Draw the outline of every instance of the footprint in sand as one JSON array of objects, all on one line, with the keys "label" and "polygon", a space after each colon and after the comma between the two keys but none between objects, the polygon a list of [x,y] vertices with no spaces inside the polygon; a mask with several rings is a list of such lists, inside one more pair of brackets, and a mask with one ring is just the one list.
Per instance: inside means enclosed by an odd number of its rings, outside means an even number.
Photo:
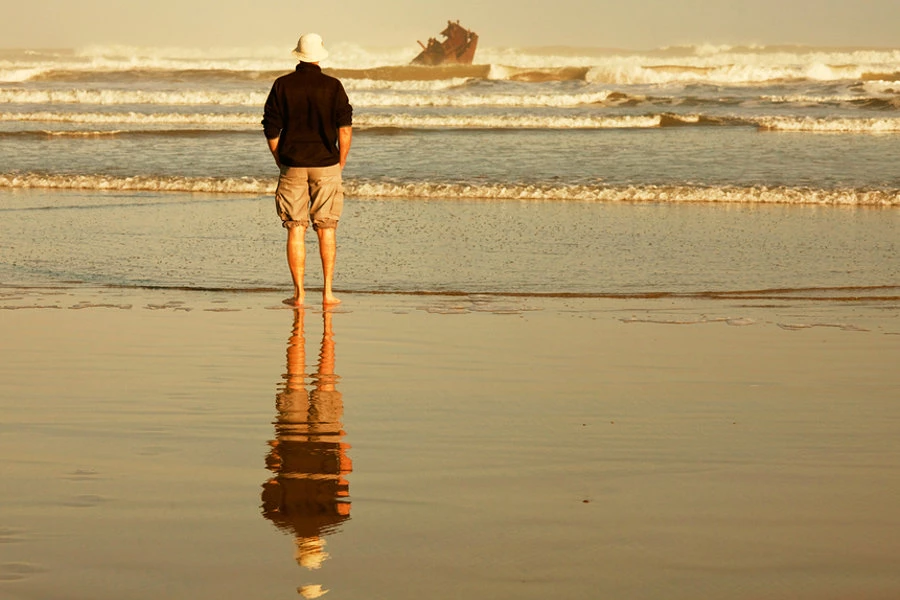
[{"label": "footprint in sand", "polygon": [[63,476],[63,479],[71,481],[93,481],[99,479],[99,473],[96,471],[88,469],[78,469]]},{"label": "footprint in sand", "polygon": [[0,563],[0,582],[5,581],[16,581],[24,579],[35,574],[44,572],[45,569],[36,565],[28,563],[22,563],[13,562],[9,563]]},{"label": "footprint in sand", "polygon": [[98,506],[109,501],[109,499],[101,496],[85,494],[86,495],[77,495],[61,502],[62,506],[77,508],[89,508]]},{"label": "footprint in sand", "polygon": [[0,527],[0,544],[17,543],[23,541],[22,535],[24,531],[5,527]]}]

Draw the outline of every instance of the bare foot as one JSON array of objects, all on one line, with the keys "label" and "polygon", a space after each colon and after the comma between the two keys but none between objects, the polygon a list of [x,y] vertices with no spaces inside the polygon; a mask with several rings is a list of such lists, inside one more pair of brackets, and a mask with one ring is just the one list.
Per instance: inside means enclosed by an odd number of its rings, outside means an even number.
[{"label": "bare foot", "polygon": [[336,305],[342,302],[336,297],[332,294],[323,294],[323,305]]},{"label": "bare foot", "polygon": [[298,297],[294,296],[293,297],[287,298],[282,301],[284,304],[295,307],[303,307],[304,297],[302,296]]}]

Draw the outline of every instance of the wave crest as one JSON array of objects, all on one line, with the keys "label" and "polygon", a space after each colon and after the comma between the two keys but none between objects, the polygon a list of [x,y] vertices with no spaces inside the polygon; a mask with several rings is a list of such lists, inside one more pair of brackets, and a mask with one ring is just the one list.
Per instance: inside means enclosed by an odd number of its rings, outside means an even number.
[{"label": "wave crest", "polygon": [[[641,115],[613,115],[602,113],[582,115],[564,114],[527,114],[427,115],[395,112],[391,113],[361,113],[355,118],[354,125],[361,132],[397,131],[423,129],[536,129],[551,130],[574,129],[644,129],[674,127],[698,127],[735,126],[756,127],[762,131],[825,133],[883,134],[900,133],[900,117],[870,118],[829,117],[727,116],[704,114],[649,113]],[[208,127],[208,129],[190,129],[188,133],[202,135],[205,130],[208,135],[249,131],[260,126],[260,114],[246,112],[222,113],[141,113],[59,112],[41,111],[37,112],[0,112],[0,122],[56,123],[71,126],[84,125],[107,126],[122,134],[133,133],[164,135],[171,133],[184,134],[187,127]],[[1,132],[0,135],[83,135],[83,131],[44,131]],[[159,129],[167,125],[179,129]],[[90,134],[109,133],[90,130]],[[607,101],[619,101],[611,95]]]},{"label": "wave crest", "polygon": [[[677,203],[831,205],[846,206],[900,207],[900,191],[875,189],[823,189],[799,187],[762,187],[663,185],[604,186],[540,184],[484,184],[347,180],[344,185],[346,195],[360,199],[443,199],[594,202],[603,203],[637,203],[646,202]],[[226,194],[272,194],[275,188],[275,178],[227,177],[158,177],[148,176],[120,177],[101,175],[0,174],[0,188],[21,189],[56,189],[110,191],[188,192]]]}]

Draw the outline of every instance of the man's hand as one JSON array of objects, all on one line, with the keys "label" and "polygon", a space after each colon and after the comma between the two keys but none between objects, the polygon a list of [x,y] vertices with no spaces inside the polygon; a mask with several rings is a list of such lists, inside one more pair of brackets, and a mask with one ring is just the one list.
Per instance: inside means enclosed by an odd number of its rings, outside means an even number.
[{"label": "man's hand", "polygon": [[338,141],[340,157],[340,166],[342,170],[345,167],[352,141],[352,127],[342,127],[338,129]]},{"label": "man's hand", "polygon": [[274,138],[270,139],[267,139],[268,146],[272,154],[276,164],[280,170],[281,166],[278,155],[278,147],[280,138]]}]

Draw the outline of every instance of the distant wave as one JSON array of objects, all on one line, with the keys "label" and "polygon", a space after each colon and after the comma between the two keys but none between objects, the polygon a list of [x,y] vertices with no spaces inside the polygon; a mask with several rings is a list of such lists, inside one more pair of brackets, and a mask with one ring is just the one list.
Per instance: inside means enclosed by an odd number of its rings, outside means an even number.
[{"label": "distant wave", "polygon": [[[900,117],[879,118],[743,116],[722,116],[703,114],[650,113],[642,115],[612,115],[605,113],[586,115],[559,114],[427,115],[401,113],[383,114],[362,112],[355,117],[354,125],[358,130],[384,133],[426,129],[643,129],[677,127],[711,127],[722,126],[755,127],[762,131],[785,131],[823,133],[887,134],[900,133]],[[260,129],[260,113],[138,113],[58,112],[0,112],[0,122],[20,122],[111,127],[111,130],[53,130],[49,129],[8,132],[0,132],[0,136],[71,136],[157,135],[202,136],[252,132]],[[178,129],[164,129],[168,125]]]},{"label": "distant wave", "polygon": [[[347,196],[363,199],[460,199],[483,200],[560,201],[611,203],[657,202],[668,203],[718,203],[866,206],[900,207],[900,190],[862,189],[827,189],[783,187],[693,186],[685,185],[605,186],[544,184],[536,185],[512,184],[481,184],[418,182],[393,182],[349,180],[344,183]],[[149,176],[122,177],[91,175],[0,174],[0,188],[23,189],[61,189],[107,191],[191,192],[225,194],[272,194],[275,186],[274,178],[155,177]]]},{"label": "distant wave", "polygon": [[354,82],[360,80],[394,82],[464,80],[497,80],[521,82],[541,83],[557,81],[585,81],[590,70],[590,66],[510,66],[499,64],[477,64],[473,65],[447,65],[435,67],[426,67],[409,65],[397,66],[389,66],[367,69],[325,69],[326,72],[346,81],[349,87],[359,86]]},{"label": "distant wave", "polygon": [[192,125],[221,126],[260,125],[262,111],[255,113],[171,113],[109,112],[63,112],[38,111],[34,112],[0,112],[0,122],[62,123],[73,124],[120,125]]},{"label": "distant wave", "polygon": [[[598,51],[558,48],[538,49],[480,48],[475,65],[453,65],[434,68],[408,65],[416,50],[413,43],[409,49],[370,51],[355,47],[342,54],[333,49],[331,59],[324,64],[324,70],[352,84],[353,79],[400,82],[458,79],[501,80],[542,83],[549,81],[585,81],[598,83],[656,85],[703,82],[724,85],[741,85],[785,81],[898,81],[900,77],[900,50],[826,49],[792,47],[764,48],[714,46],[676,48],[644,52]],[[69,54],[23,54],[0,61],[0,81],[11,83],[32,81],[49,83],[136,82],[258,83],[263,86],[279,75],[291,71],[294,63],[285,51],[258,52],[236,49],[223,53],[177,51],[170,49],[102,48],[92,52]]]},{"label": "distant wave", "polygon": [[7,138],[93,138],[128,137],[134,136],[151,137],[205,138],[222,135],[261,135],[257,132],[246,129],[237,130],[229,129],[202,129],[183,128],[179,129],[132,129],[126,130],[120,129],[98,130],[36,130],[14,131],[0,131],[0,139]]},{"label": "distant wave", "polygon": [[[181,91],[169,91],[74,89],[41,90],[23,89],[0,89],[0,104],[30,104],[111,105],[158,105],[183,106],[216,105],[254,107],[263,107],[268,92]],[[528,107],[570,107],[604,102],[611,93],[604,90],[592,92],[559,94],[555,93],[522,94],[472,93],[446,94],[439,90],[423,93],[386,93],[382,91],[364,91],[348,92],[355,107]]]},{"label": "distant wave", "polygon": [[[0,70],[0,81],[15,82],[27,81],[76,85],[120,85],[125,84],[146,85],[148,81],[160,84],[189,82],[198,86],[217,84],[250,83],[266,90],[277,77],[284,75],[287,71],[236,71],[216,69],[203,70],[197,69],[175,70],[143,69],[115,70],[109,71],[56,69],[45,71],[38,69],[22,69],[14,72]],[[473,79],[488,79],[491,69],[488,65],[474,67],[459,64],[455,70],[430,67],[387,67],[372,69],[325,70],[329,74],[340,76],[346,89],[436,90],[462,85]]]},{"label": "distant wave", "polygon": [[761,130],[830,133],[869,133],[873,134],[884,133],[900,133],[900,118],[868,119],[838,118],[801,118],[768,117],[758,119],[757,124]]},{"label": "distant wave", "polygon": [[[376,85],[357,82],[377,82],[397,87],[401,84],[463,80],[491,80],[534,83],[574,81],[618,85],[658,85],[704,83],[723,85],[747,85],[794,81],[832,82],[845,81],[874,81],[895,82],[900,80],[900,63],[893,65],[837,65],[823,64],[789,65],[726,64],[709,66],[685,64],[649,64],[631,61],[614,61],[590,66],[558,66],[524,67],[499,64],[461,65],[446,67],[389,66],[366,69],[325,69],[326,73],[339,77],[348,89]],[[199,86],[214,84],[255,84],[267,89],[273,80],[289,71],[236,71],[215,69],[155,70],[135,69],[107,71],[0,67],[0,81],[9,83],[22,82],[58,83],[71,85],[102,84],[145,84],[149,81],[165,84],[190,82]]]},{"label": "distant wave", "polygon": [[614,63],[594,66],[585,74],[585,80],[592,83],[639,85],[657,85],[702,83],[722,85],[744,85],[807,81],[818,82],[834,82],[850,80],[874,80],[870,65],[816,63],[796,64],[735,63],[715,64],[647,64],[634,62]]},{"label": "distant wave", "polygon": [[[367,80],[391,82],[420,81],[435,81],[461,79],[487,79],[490,71],[490,65],[480,64],[472,65],[444,65],[436,67],[409,65],[392,65],[369,68],[323,68],[324,72],[343,80]],[[353,85],[352,81],[348,84]]]},{"label": "distant wave", "polygon": [[660,125],[660,115],[622,115],[618,116],[606,115],[506,115],[453,115],[371,114],[360,116],[357,120],[357,125],[362,128],[429,129],[607,129],[630,128],[654,128]]},{"label": "distant wave", "polygon": [[[705,97],[688,93],[677,95],[629,93],[590,85],[562,90],[543,87],[510,89],[486,84],[473,84],[460,80],[394,83],[367,81],[359,88],[348,86],[348,94],[356,110],[400,108],[494,108],[517,109],[540,108],[563,109],[583,107],[627,107],[642,106],[663,108],[673,106],[721,109],[726,106],[745,107],[797,105],[802,108],[811,106],[842,107],[853,109],[892,111],[900,110],[900,84],[896,93],[890,86],[882,86],[869,82],[861,89],[831,94],[794,93],[790,94],[771,94],[735,96],[724,95]],[[50,106],[88,107],[93,106],[141,107],[164,106],[202,108],[216,106],[223,110],[252,109],[259,115],[267,95],[266,91],[227,91],[205,90],[183,91],[160,91],[121,89],[40,89],[0,88],[0,105],[40,105],[44,114]],[[20,120],[36,120],[23,114]],[[230,118],[211,114],[210,118]]]},{"label": "distant wave", "polygon": [[42,69],[38,68],[22,69],[15,72],[9,71],[0,71],[6,81],[27,81],[53,83],[58,82],[73,84],[94,83],[114,84],[143,83],[147,81],[164,82],[180,82],[189,81],[200,84],[211,83],[271,82],[277,77],[284,74],[284,70],[270,71],[266,70],[262,71],[234,70],[215,68],[153,69],[155,68],[87,69],[76,69],[58,68]]},{"label": "distant wave", "polygon": [[77,104],[100,105],[142,105],[146,104],[167,105],[220,105],[243,106],[263,106],[268,92],[237,91],[233,92],[199,90],[195,91],[162,91],[98,89],[0,89],[0,103],[25,104]]}]

